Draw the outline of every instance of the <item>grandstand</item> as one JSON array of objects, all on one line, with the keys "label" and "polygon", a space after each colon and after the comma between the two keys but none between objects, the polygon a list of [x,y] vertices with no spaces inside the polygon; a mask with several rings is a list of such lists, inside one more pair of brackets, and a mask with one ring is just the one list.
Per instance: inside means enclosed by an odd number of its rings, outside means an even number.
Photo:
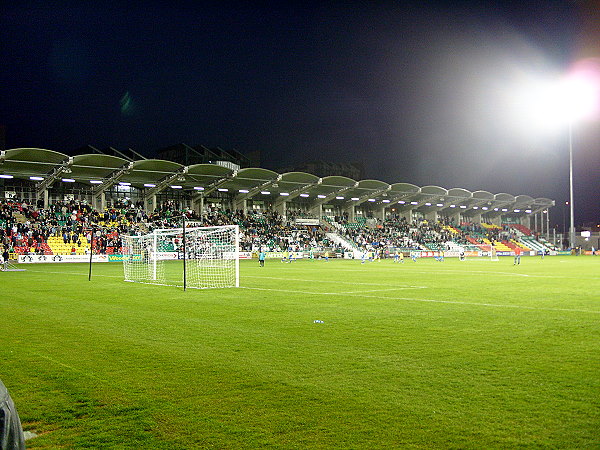
[{"label": "grandstand", "polygon": [[[355,180],[339,176],[320,177],[302,172],[277,173],[261,168],[233,168],[228,166],[204,163],[187,166],[171,161],[127,158],[125,154],[85,154],[72,157],[52,150],[22,148],[2,151],[0,162],[0,196],[5,199],[4,213],[0,218],[15,254],[86,255],[92,241],[96,252],[119,253],[119,233],[144,232],[152,228],[179,225],[174,218],[184,213],[199,225],[239,224],[242,231],[242,247],[251,252],[263,247],[273,250],[356,252],[376,248],[388,253],[397,251],[484,250],[492,245],[495,251],[509,253],[517,246],[527,251],[543,251],[554,247],[543,237],[533,235],[530,218],[554,205],[552,200],[524,195],[492,194],[486,191],[470,192],[461,188],[446,189],[435,186],[420,187],[406,183],[389,184],[378,180]],[[97,240],[93,240],[91,234],[93,226],[101,230]]]}]

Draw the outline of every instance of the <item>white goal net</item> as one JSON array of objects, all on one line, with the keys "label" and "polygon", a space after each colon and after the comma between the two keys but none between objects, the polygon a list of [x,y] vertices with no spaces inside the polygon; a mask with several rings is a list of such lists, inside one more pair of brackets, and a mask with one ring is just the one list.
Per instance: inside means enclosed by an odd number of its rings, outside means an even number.
[{"label": "white goal net", "polygon": [[156,229],[152,233],[140,236],[123,236],[123,264],[125,281],[194,288],[219,288],[239,286],[239,227],[235,225],[225,226],[163,229]]}]

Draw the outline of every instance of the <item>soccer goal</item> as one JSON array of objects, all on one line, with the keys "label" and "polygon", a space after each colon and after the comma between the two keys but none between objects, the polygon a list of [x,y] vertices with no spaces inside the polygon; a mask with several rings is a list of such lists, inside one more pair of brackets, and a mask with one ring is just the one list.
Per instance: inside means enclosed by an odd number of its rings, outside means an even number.
[{"label": "soccer goal", "polygon": [[239,228],[236,224],[227,226],[157,229],[148,234],[140,236],[123,236],[123,264],[125,281],[172,286],[178,286],[201,289],[210,288],[239,287]]}]

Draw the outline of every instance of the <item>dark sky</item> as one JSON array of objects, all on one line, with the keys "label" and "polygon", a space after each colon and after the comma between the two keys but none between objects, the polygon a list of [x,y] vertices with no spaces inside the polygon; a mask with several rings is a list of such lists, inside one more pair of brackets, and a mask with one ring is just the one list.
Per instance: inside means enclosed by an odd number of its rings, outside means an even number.
[{"label": "dark sky", "polygon": [[[1,123],[6,126],[6,148],[39,147],[68,153],[86,144],[102,147],[131,148],[152,157],[155,149],[180,142],[239,149],[242,153],[261,150],[263,167],[277,169],[307,160],[360,161],[365,165],[366,177],[391,182],[404,182],[545,197],[557,200],[553,221],[562,224],[562,206],[568,198],[568,135],[565,128],[547,134],[526,128],[507,110],[505,97],[520,73],[531,72],[563,73],[582,53],[582,42],[589,47],[595,36],[585,35],[585,3],[574,1],[420,1],[404,2],[213,2],[18,2],[0,7],[1,59],[0,81]],[[587,123],[574,128],[576,221],[600,221],[600,153],[598,123]]]}]

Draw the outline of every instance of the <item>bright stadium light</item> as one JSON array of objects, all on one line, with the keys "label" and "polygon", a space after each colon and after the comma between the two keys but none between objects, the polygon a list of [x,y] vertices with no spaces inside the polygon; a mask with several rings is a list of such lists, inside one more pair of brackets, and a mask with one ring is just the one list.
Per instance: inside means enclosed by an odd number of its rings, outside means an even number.
[{"label": "bright stadium light", "polygon": [[142,186],[151,188],[156,187],[156,185],[151,183],[146,183]]},{"label": "bright stadium light", "polygon": [[338,200],[342,200],[345,198],[342,196],[336,196],[336,199]]},{"label": "bright stadium light", "polygon": [[383,202],[381,203],[390,203],[390,200],[386,199],[381,201]]},{"label": "bright stadium light", "polygon": [[402,200],[398,201],[398,204],[405,204],[406,202]]},{"label": "bright stadium light", "polygon": [[359,201],[359,198],[357,197],[352,197],[351,200],[354,201]]},{"label": "bright stadium light", "polygon": [[239,189],[238,192],[241,193],[249,193],[249,190],[245,189]]},{"label": "bright stadium light", "polygon": [[410,202],[411,205],[418,205],[418,202],[414,201]]},{"label": "bright stadium light", "polygon": [[428,202],[427,203],[426,201],[425,206],[431,206],[432,204]]},{"label": "bright stadium light", "polygon": [[477,206],[473,206],[474,211],[475,210],[479,209],[479,207]]},{"label": "bright stadium light", "polygon": [[465,205],[460,205],[461,210],[462,209],[466,209],[468,207]]},{"label": "bright stadium light", "polygon": [[63,177],[62,182],[72,183],[76,181],[75,180],[70,178],[64,178]]},{"label": "bright stadium light", "polygon": [[318,198],[322,199],[325,198],[326,198],[326,196],[322,194],[318,194],[317,197]]},{"label": "bright stadium light", "polygon": [[519,81],[520,87],[513,92],[513,110],[509,113],[517,118],[517,122],[524,126],[523,132],[529,134],[533,130],[552,131],[568,128],[569,168],[570,221],[569,242],[572,248],[575,244],[575,235],[573,191],[573,125],[585,119],[600,117],[600,59],[592,58],[583,60],[577,61],[566,76],[558,77],[523,76]]},{"label": "bright stadium light", "polygon": [[453,204],[452,205],[451,203],[450,208],[454,208],[457,206]]},{"label": "bright stadium light", "polygon": [[182,189],[182,186],[180,185],[171,185],[170,187],[173,189]]},{"label": "bright stadium light", "polygon": [[283,196],[287,196],[291,195],[287,192],[280,192],[280,194],[278,195]]},{"label": "bright stadium light", "polygon": [[12,179],[13,177],[13,175],[0,174],[0,178],[7,179]]},{"label": "bright stadium light", "polygon": [[220,192],[228,192],[228,189],[226,188],[218,188],[217,190]]},{"label": "bright stadium light", "polygon": [[100,180],[90,180],[90,182],[89,180],[90,184],[102,184],[102,181]]},{"label": "bright stadium light", "polygon": [[200,186],[196,186],[195,185],[194,190],[203,191],[204,189],[205,188]]},{"label": "bright stadium light", "polygon": [[269,195],[272,193],[269,191],[261,191],[261,194],[264,195]]},{"label": "bright stadium light", "polygon": [[122,186],[129,186],[132,184],[129,182],[119,182],[119,185]]},{"label": "bright stadium light", "polygon": [[301,196],[300,197],[306,198],[309,197],[309,194],[303,193],[299,195]]},{"label": "bright stadium light", "polygon": [[371,198],[367,200],[370,202],[375,202],[376,200],[377,199],[373,199]]},{"label": "bright stadium light", "polygon": [[442,207],[445,205],[441,203],[439,203],[435,205],[438,207]]},{"label": "bright stadium light", "polygon": [[43,177],[35,176],[30,176],[29,179],[33,181],[43,181],[44,179]]}]

